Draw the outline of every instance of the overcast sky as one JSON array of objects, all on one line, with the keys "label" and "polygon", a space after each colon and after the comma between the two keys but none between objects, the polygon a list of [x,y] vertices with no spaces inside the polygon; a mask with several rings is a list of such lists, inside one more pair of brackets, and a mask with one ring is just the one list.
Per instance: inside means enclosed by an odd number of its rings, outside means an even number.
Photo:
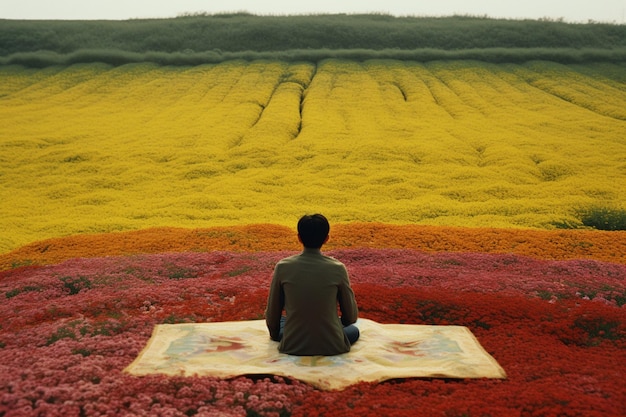
[{"label": "overcast sky", "polygon": [[0,19],[94,19],[121,20],[137,18],[151,18],[174,17],[187,13],[205,12],[210,14],[227,12],[244,11],[261,15],[317,14],[322,13],[361,13],[380,12],[400,16],[448,16],[453,14],[486,16],[497,18],[524,19],[537,19],[541,18],[562,19],[569,22],[588,22],[589,20],[625,24],[626,0],[411,0],[198,0],[105,0],[101,1],[83,0],[0,0]]}]

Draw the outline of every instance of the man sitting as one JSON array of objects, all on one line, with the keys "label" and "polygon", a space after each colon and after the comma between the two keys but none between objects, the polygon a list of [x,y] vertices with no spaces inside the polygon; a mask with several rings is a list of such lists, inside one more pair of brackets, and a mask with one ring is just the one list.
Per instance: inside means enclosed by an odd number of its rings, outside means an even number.
[{"label": "man sitting", "polygon": [[[321,247],[328,241],[330,225],[322,214],[304,215],[299,221],[297,227],[299,240],[303,246],[302,253],[281,260],[276,264],[273,275],[265,315],[267,326],[272,340],[280,341],[279,352],[295,355],[334,355],[348,352],[350,348],[359,338],[359,329],[352,324],[357,321],[358,310],[346,268],[340,261],[322,254]],[[338,316],[337,304],[342,315]]]}]

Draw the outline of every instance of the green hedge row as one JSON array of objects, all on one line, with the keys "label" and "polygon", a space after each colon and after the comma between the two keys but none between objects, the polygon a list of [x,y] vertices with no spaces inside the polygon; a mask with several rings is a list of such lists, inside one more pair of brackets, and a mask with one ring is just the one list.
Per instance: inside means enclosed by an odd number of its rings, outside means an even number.
[{"label": "green hedge row", "polygon": [[183,52],[192,53],[306,51],[345,50],[349,49],[382,51],[392,49],[411,51],[438,50],[454,51],[470,49],[489,50],[496,48],[521,48],[612,49],[626,47],[626,25],[593,23],[575,24],[545,20],[513,20],[460,16],[440,18],[418,17],[395,17],[381,14],[339,15],[257,16],[243,13],[215,15],[198,15],[166,19],[110,21],[46,21],[0,20],[0,55],[5,57],[17,53],[44,51],[67,54],[82,50],[111,50],[137,53],[160,52],[168,53]]},{"label": "green hedge row", "polygon": [[347,59],[357,61],[380,59],[407,60],[421,62],[444,60],[472,60],[495,63],[520,63],[536,60],[552,61],[565,64],[599,62],[626,63],[626,47],[613,50],[588,49],[510,48],[473,49],[453,51],[429,49],[405,50],[390,49],[380,50],[351,49],[335,50],[326,49],[314,50],[269,51],[263,52],[250,51],[236,52],[200,52],[174,53],[158,52],[138,53],[115,50],[81,50],[66,54],[47,51],[19,53],[0,58],[0,65],[20,65],[28,67],[39,68],[57,65],[67,65],[98,62],[115,66],[133,63],[148,62],[163,65],[188,66],[217,63],[229,60],[278,60],[290,62],[317,62],[327,59]]}]

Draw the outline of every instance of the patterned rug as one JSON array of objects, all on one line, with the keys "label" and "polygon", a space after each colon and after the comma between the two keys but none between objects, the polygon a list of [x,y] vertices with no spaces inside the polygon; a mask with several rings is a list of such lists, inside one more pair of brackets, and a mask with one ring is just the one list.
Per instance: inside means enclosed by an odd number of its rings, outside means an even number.
[{"label": "patterned rug", "polygon": [[467,327],[394,324],[382,324],[366,319],[359,319],[357,325],[362,333],[359,341],[353,345],[349,353],[333,356],[292,356],[279,353],[277,349],[278,343],[270,340],[264,320],[232,322],[173,324],[157,325],[147,345],[133,363],[124,370],[133,375],[153,374],[210,376],[226,378],[242,375],[277,375],[301,380],[321,389],[332,390],[341,389],[359,382],[378,382],[390,379],[423,377],[434,378],[506,378],[506,374],[492,356],[487,353]]}]

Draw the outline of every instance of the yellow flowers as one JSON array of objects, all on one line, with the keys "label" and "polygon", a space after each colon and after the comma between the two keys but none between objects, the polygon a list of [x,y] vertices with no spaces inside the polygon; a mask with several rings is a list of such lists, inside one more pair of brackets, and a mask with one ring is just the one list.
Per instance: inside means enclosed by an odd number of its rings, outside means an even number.
[{"label": "yellow flowers", "polygon": [[290,225],[304,212],[322,211],[334,222],[376,222],[459,226],[550,228],[563,221],[576,224],[575,208],[604,202],[624,206],[626,183],[626,92],[618,65],[565,66],[556,64],[498,65],[472,62],[406,63],[391,61],[354,62],[329,60],[316,65],[263,61],[249,63],[236,61],[188,68],[135,65],[116,67],[89,65],[33,70],[0,66],[0,253],[40,239],[80,233],[96,233],[161,226],[204,227],[259,223]]}]

